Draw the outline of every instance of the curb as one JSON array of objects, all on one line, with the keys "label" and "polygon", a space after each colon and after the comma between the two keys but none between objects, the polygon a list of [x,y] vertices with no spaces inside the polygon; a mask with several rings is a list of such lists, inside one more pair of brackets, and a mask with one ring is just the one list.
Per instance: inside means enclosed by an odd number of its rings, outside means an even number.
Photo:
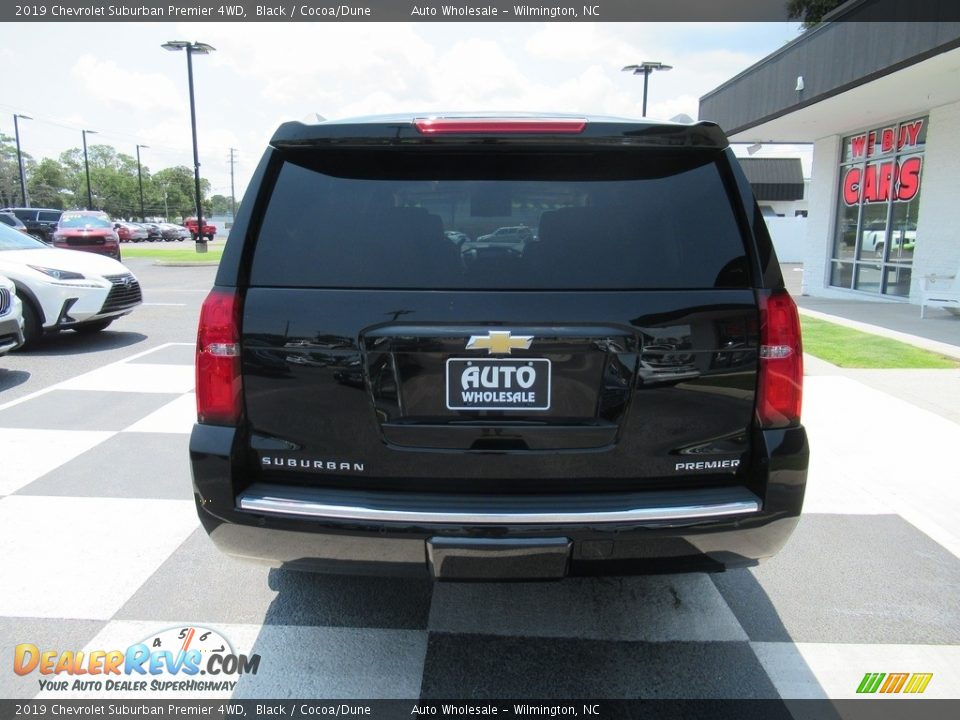
[{"label": "curb", "polygon": [[919,348],[955,359],[960,361],[960,346],[933,340],[910,334],[892,330],[883,327],[852,320],[842,317],[800,307],[799,312],[810,317],[823,320],[853,329],[899,341]]},{"label": "curb", "polygon": [[152,263],[152,265],[162,267],[215,267],[219,265],[219,261],[200,261],[196,262],[184,261],[169,261],[157,260]]}]

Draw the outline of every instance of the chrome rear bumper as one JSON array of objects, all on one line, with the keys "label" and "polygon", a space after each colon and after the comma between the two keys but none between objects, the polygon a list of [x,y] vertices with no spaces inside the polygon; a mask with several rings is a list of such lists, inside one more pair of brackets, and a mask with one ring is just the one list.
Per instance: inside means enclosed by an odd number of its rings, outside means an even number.
[{"label": "chrome rear bumper", "polygon": [[600,494],[490,496],[415,494],[311,489],[255,484],[237,498],[237,508],[242,511],[260,514],[311,518],[325,520],[441,525],[577,525],[666,523],[680,521],[695,521],[734,515],[747,515],[761,511],[761,501],[747,489],[739,487],[660,492]]}]

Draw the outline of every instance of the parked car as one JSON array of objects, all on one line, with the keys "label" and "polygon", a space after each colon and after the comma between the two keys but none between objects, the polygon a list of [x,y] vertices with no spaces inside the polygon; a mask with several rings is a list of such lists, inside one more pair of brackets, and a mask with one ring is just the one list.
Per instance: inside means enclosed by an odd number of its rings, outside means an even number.
[{"label": "parked car", "polygon": [[191,231],[186,227],[181,225],[177,225],[178,235],[177,240],[181,242],[186,239],[192,239],[193,236]]},{"label": "parked car", "polygon": [[105,255],[116,260],[121,260],[119,238],[108,216],[100,211],[65,211],[62,215],[52,239],[55,248],[85,251]]},{"label": "parked car", "polygon": [[147,232],[147,241],[151,242],[160,241],[162,240],[162,233],[158,224],[150,222],[138,223]]},{"label": "parked car", "polygon": [[467,242],[471,242],[471,238],[466,234],[460,231],[445,231],[444,235],[455,245],[459,247]]},{"label": "parked car", "polygon": [[[217,230],[216,226],[204,219],[202,236],[210,241],[214,240]],[[192,237],[196,240],[198,237],[198,225],[196,217],[189,217],[184,220],[183,225],[190,230]]]},{"label": "parked car", "polygon": [[114,222],[114,228],[118,236],[119,242],[141,242],[147,239],[147,231],[141,225],[130,222]]},{"label": "parked car", "polygon": [[491,233],[477,236],[473,241],[463,243],[460,247],[462,261],[465,267],[480,267],[498,264],[503,256],[518,258],[522,256],[528,244],[534,240],[534,233],[529,227],[523,226],[499,227]]},{"label": "parked car", "polygon": [[[883,256],[887,233],[886,221],[877,221],[866,225],[861,235],[861,254],[868,253],[874,253],[878,258]],[[903,250],[910,251],[916,246],[916,223],[908,223],[905,227],[891,229],[891,250],[899,250],[902,244]]]},{"label": "parked car", "polygon": [[63,211],[58,209],[40,208],[4,208],[3,211],[12,213],[23,222],[29,234],[49,244],[53,242],[52,238]]},{"label": "parked car", "polygon": [[510,227],[503,227],[497,228],[493,233],[478,236],[474,242],[488,244],[511,245],[515,246],[521,251],[526,243],[534,240],[534,233],[529,227],[523,226],[514,226]]},{"label": "parked car", "polygon": [[[633,574],[657,568],[718,570],[753,564],[779,551],[800,518],[809,451],[800,415],[803,376],[799,320],[755,199],[724,133],[714,124],[570,118],[390,117],[351,121],[283,124],[270,141],[250,194],[259,201],[241,213],[200,316],[196,362],[198,420],[191,433],[190,452],[197,512],[214,543],[228,553],[290,567],[324,571],[423,575],[445,580],[550,579],[586,574]],[[502,252],[467,268],[443,228],[469,225],[473,234],[494,236],[512,212],[523,212],[527,233],[512,232],[509,244],[531,241],[521,255]]]},{"label": "parked car", "polygon": [[11,212],[0,212],[0,222],[17,230],[25,234],[30,234],[24,223]]},{"label": "parked car", "polygon": [[24,340],[23,330],[22,303],[16,293],[14,283],[7,277],[0,275],[0,356],[21,346]]},{"label": "parked car", "polygon": [[170,223],[157,223],[161,233],[162,240],[166,242],[177,241],[180,237],[180,226]]},{"label": "parked car", "polygon": [[117,261],[103,255],[52,248],[33,238],[28,237],[4,225],[0,225],[0,274],[10,278],[23,305],[24,346],[29,346],[43,334],[70,329],[82,333],[99,332],[119,317],[129,313],[143,301],[139,281],[128,269]]}]

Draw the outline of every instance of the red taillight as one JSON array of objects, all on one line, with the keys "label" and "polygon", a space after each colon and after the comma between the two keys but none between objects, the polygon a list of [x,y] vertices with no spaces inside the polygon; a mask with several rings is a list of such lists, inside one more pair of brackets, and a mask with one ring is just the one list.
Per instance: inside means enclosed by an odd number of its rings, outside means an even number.
[{"label": "red taillight", "polygon": [[238,422],[241,412],[241,388],[239,331],[240,299],[235,290],[214,288],[209,294],[202,305],[198,332],[196,362],[196,393],[198,421],[205,424],[233,425]]},{"label": "red taillight", "polygon": [[581,133],[586,125],[586,120],[562,118],[477,118],[473,119],[457,118],[434,118],[432,119],[414,119],[414,125],[419,132],[426,135],[449,134],[503,134],[526,133],[553,133],[572,134]]},{"label": "red taillight", "polygon": [[800,324],[797,308],[793,300],[786,291],[758,291],[760,318],[760,340],[757,412],[759,424],[763,428],[781,428],[799,424],[801,411],[803,367]]}]

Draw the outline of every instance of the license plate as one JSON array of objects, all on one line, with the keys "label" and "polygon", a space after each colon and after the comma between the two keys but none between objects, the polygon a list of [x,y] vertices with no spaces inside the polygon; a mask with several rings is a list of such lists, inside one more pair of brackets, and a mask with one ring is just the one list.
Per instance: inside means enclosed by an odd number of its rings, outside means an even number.
[{"label": "license plate", "polygon": [[446,364],[446,407],[451,410],[513,410],[544,411],[549,410],[551,401],[551,361],[547,359],[505,359],[449,358]]}]

